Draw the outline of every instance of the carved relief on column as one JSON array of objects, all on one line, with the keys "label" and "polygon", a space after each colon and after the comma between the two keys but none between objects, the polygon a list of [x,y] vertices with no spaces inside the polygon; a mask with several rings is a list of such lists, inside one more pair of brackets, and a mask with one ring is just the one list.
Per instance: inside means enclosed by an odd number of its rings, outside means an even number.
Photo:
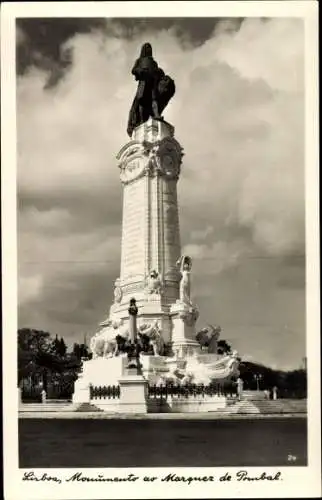
[{"label": "carved relief on column", "polygon": [[[122,248],[120,284],[123,292],[123,301],[129,293],[144,291],[151,272],[155,271],[163,279],[165,290],[164,299],[165,303],[173,303],[178,297],[178,274],[175,268],[175,263],[180,250],[179,225],[176,186],[180,173],[180,169],[183,155],[182,148],[171,133],[162,136],[159,130],[157,137],[147,134],[143,140],[132,140],[123,147],[117,156],[120,173],[120,177],[124,190],[124,195],[122,233]],[[165,125],[164,134],[169,126]]]},{"label": "carved relief on column", "polygon": [[151,225],[150,202],[150,197],[151,199],[150,190],[150,185],[149,178],[147,175],[144,180],[144,225],[145,239],[144,243],[145,253],[145,276],[147,275],[150,269],[151,265],[151,251],[150,247],[151,231]]},{"label": "carved relief on column", "polygon": [[132,182],[145,175],[153,176],[158,175],[164,176],[165,179],[178,179],[180,174],[180,169],[183,155],[183,151],[179,143],[172,137],[166,137],[155,142],[147,142],[149,141],[140,142],[133,140],[126,144],[121,150],[117,156],[119,163],[121,183],[126,184]]},{"label": "carved relief on column", "polygon": [[167,180],[179,178],[183,154],[182,146],[172,137],[166,137],[161,140],[154,143],[144,143],[149,151],[150,166],[149,171],[150,175],[161,175]]},{"label": "carved relief on column", "polygon": [[178,282],[179,276],[176,264],[178,257],[181,253],[180,242],[179,217],[178,214],[177,197],[176,180],[173,179],[163,183],[163,207],[164,229],[163,242],[164,240],[164,257],[166,273],[165,279]]}]

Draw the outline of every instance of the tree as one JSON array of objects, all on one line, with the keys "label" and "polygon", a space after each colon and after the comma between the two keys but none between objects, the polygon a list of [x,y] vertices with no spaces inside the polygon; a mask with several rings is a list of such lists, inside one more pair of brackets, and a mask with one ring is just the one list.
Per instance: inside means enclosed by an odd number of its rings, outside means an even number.
[{"label": "tree", "polygon": [[72,352],[75,357],[80,360],[81,358],[81,353],[80,344],[76,343],[74,343]]},{"label": "tree", "polygon": [[88,358],[90,357],[89,350],[86,344],[84,344],[74,343],[73,349],[73,353],[76,357],[76,358],[80,360],[83,358]]},{"label": "tree", "polygon": [[226,340],[222,339],[223,340],[219,340],[217,344],[217,353],[220,354],[231,354],[232,350],[231,346]]},{"label": "tree", "polygon": [[34,352],[41,351],[49,351],[50,347],[50,333],[38,330],[26,328],[18,329],[18,347],[24,351]]},{"label": "tree", "polygon": [[65,357],[67,352],[67,347],[65,342],[63,338],[60,338],[57,351],[58,355],[62,357]]},{"label": "tree", "polygon": [[270,390],[277,386],[279,397],[284,397],[297,398],[306,397],[307,392],[306,383],[306,370],[300,370],[287,371],[279,370],[275,370],[258,363],[245,361],[241,361],[239,368],[240,376],[244,382],[244,389],[252,390],[256,390],[257,386],[257,377],[260,377],[260,384],[261,388]]},{"label": "tree", "polygon": [[51,346],[52,353],[60,357],[64,357],[65,356],[67,351],[67,347],[63,338],[61,338],[59,339],[57,335],[56,335],[55,339],[52,341]]},{"label": "tree", "polygon": [[19,382],[23,378],[28,376],[33,373],[40,372],[45,359],[48,361],[47,357],[50,356],[50,348],[51,344],[50,334],[47,332],[28,328],[18,329],[18,378]]}]

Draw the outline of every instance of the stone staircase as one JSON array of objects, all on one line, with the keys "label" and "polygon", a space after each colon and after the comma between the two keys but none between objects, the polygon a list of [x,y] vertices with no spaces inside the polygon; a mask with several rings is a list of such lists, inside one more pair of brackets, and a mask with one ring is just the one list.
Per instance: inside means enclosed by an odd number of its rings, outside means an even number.
[{"label": "stone staircase", "polygon": [[79,412],[102,412],[103,410],[94,404],[92,403],[80,403],[74,411]]},{"label": "stone staircase", "polygon": [[257,399],[259,400],[242,399],[241,401],[237,401],[233,406],[227,408],[228,413],[236,415],[237,414],[269,414],[273,415],[280,414],[307,414],[307,404],[306,400],[289,400],[285,399],[275,400],[271,400]]},{"label": "stone staircase", "polygon": [[77,410],[80,405],[79,403],[72,403],[71,401],[61,400],[49,400],[44,403],[19,403],[19,412],[42,412],[40,413],[47,412],[72,412]]},{"label": "stone staircase", "polygon": [[[264,414],[268,415],[299,414],[307,414],[307,403],[306,399],[292,400],[285,399],[269,400],[261,398],[256,399],[257,395],[253,393],[252,397],[248,394],[240,400],[233,400],[229,401],[225,409],[220,410],[220,414],[231,415],[255,415]],[[89,413],[103,411],[92,403],[73,403],[70,401],[56,400],[49,400],[45,403],[21,403],[19,406],[19,413],[40,413],[85,412]]]}]

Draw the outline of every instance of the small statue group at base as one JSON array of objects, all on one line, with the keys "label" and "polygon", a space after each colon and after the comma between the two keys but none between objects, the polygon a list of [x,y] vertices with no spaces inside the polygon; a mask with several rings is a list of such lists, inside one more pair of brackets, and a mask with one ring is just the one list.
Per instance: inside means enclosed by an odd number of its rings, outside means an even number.
[{"label": "small statue group at base", "polygon": [[162,275],[158,273],[154,268],[150,273],[149,276],[146,281],[147,283],[146,287],[146,291],[148,295],[156,294],[161,295],[163,291],[163,282]]},{"label": "small statue group at base", "polygon": [[170,368],[167,373],[160,375],[157,385],[164,385],[171,384],[175,385],[200,384],[208,385],[215,381],[228,380],[239,376],[239,371],[238,369],[239,363],[237,350],[219,359],[215,359],[209,363],[203,363],[198,355],[188,356],[185,360],[180,360]]},{"label": "small statue group at base", "polygon": [[[128,323],[121,320],[108,320],[103,323],[103,328],[98,331],[92,338],[90,344],[90,348],[93,354],[93,359],[100,357],[107,358],[117,356],[123,353],[127,353],[131,347],[131,343],[130,332]],[[146,322],[142,323],[138,326],[138,331],[137,342],[140,347],[141,354],[162,355],[164,350],[164,343],[159,324],[157,320],[151,323]]]},{"label": "small statue group at base", "polygon": [[216,326],[208,325],[208,326],[199,331],[196,335],[196,339],[200,345],[202,350],[206,349],[208,353],[216,354],[218,347],[218,340],[220,336],[221,330],[221,326]]}]

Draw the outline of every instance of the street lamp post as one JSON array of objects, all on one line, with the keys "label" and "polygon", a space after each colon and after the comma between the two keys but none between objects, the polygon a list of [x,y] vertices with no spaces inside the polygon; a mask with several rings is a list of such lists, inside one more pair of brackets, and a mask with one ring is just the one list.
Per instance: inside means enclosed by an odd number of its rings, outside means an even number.
[{"label": "street lamp post", "polygon": [[255,373],[254,378],[256,381],[257,391],[259,391],[260,390],[259,383],[262,378],[262,375],[260,374],[256,374]]},{"label": "street lamp post", "polygon": [[140,374],[141,370],[141,366],[139,358],[140,353],[141,349],[137,339],[137,319],[138,309],[136,305],[136,301],[133,297],[130,301],[130,305],[128,310],[129,316],[129,322],[130,342],[128,348],[127,359],[128,357],[128,363],[127,368],[130,372],[135,371],[136,374]]}]

